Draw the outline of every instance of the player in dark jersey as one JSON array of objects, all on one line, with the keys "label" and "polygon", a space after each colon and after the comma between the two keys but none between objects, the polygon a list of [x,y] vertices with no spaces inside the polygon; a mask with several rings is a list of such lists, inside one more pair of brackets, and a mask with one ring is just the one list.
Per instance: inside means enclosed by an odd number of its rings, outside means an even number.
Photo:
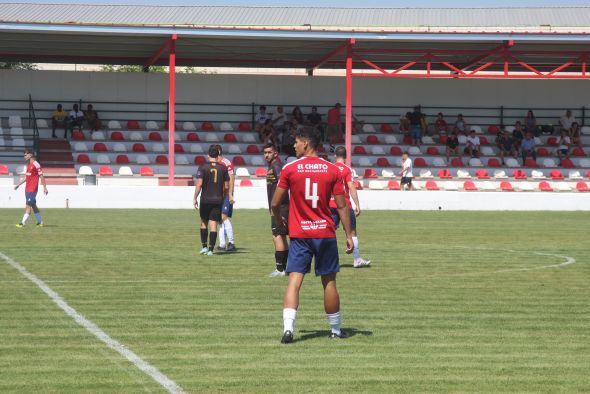
[{"label": "player in dark jersey", "polygon": [[[264,146],[263,151],[264,157],[268,164],[267,174],[266,178],[269,209],[271,216],[271,224],[273,241],[275,249],[275,254],[276,268],[273,272],[269,274],[269,277],[285,276],[285,271],[288,258],[288,250],[287,231],[286,227],[277,227],[277,221],[272,213],[271,206],[272,198],[276,189],[283,166],[278,156],[278,151],[276,145],[269,143]],[[289,210],[289,197],[286,193],[280,205],[281,218],[285,220],[288,218]]]},{"label": "player in dark jersey", "polygon": [[24,226],[32,211],[35,215],[37,222],[37,227],[43,227],[43,223],[40,211],[37,206],[36,197],[38,190],[39,180],[41,181],[44,191],[44,195],[48,194],[46,183],[40,164],[36,160],[33,150],[27,149],[24,152],[24,158],[29,162],[26,169],[26,176],[13,188],[16,190],[24,183],[26,183],[25,190],[26,205],[25,212],[21,221],[15,227],[21,228]]},{"label": "player in dark jersey", "polygon": [[271,204],[273,213],[279,228],[286,227],[285,221],[277,219],[281,216],[280,208],[285,194],[290,191],[290,206],[288,223],[290,246],[287,269],[289,279],[284,298],[283,320],[284,328],[281,343],[289,343],[293,341],[294,324],[299,303],[299,293],[305,274],[310,272],[312,258],[315,258],[315,275],[321,277],[324,290],[324,306],[331,329],[330,338],[344,338],[348,336],[341,328],[340,305],[336,282],[336,274],[339,270],[339,262],[335,228],[329,206],[330,198],[334,196],[347,240],[346,252],[351,254],[353,246],[350,224],[349,214],[344,195],[344,184],[340,170],[333,164],[318,157],[316,150],[319,143],[319,137],[316,131],[310,128],[303,128],[296,137],[295,148],[298,159],[284,166]]},{"label": "player in dark jersey", "polygon": [[[193,203],[195,208],[199,210],[201,220],[200,231],[202,247],[200,253],[209,256],[213,256],[213,251],[217,238],[217,226],[221,219],[221,206],[229,189],[229,176],[227,168],[216,161],[219,154],[217,147],[211,146],[208,151],[209,162],[200,166],[197,171]],[[207,240],[209,237],[209,245],[207,248]],[[200,203],[197,201],[200,193]]]}]

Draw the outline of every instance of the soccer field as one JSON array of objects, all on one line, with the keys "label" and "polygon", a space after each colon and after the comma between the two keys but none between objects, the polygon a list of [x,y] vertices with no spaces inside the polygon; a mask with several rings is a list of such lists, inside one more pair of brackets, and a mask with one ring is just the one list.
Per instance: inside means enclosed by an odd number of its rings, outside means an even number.
[{"label": "soccer field", "polygon": [[[33,217],[24,229],[15,229],[23,210],[3,209],[0,215],[0,252],[39,278],[70,306],[187,392],[316,393],[355,392],[587,392],[590,388],[590,248],[587,237],[590,213],[440,212],[364,211],[358,222],[362,256],[373,261],[371,268],[354,269],[340,242],[342,270],[338,278],[344,327],[355,335],[345,340],[329,340],[320,280],[309,275],[304,283],[293,345],[282,345],[282,296],[287,278],[266,278],[275,265],[267,210],[236,210],[234,219],[237,253],[207,257],[198,255],[198,212],[186,210],[42,210],[46,227],[36,229]],[[124,392],[165,392],[161,385],[68,316],[41,289],[4,260],[0,258],[0,392]]]}]

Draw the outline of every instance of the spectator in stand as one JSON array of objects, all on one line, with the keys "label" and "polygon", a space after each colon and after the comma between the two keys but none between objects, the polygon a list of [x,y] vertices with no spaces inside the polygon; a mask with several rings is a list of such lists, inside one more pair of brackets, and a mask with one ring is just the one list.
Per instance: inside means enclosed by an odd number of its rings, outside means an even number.
[{"label": "spectator in stand", "polygon": [[536,162],[535,140],[534,142],[533,134],[531,132],[527,132],[526,135],[521,144],[521,153],[523,162],[523,166],[527,157],[528,156],[532,157]]},{"label": "spectator in stand", "polygon": [[85,113],[85,118],[89,128],[91,132],[92,133],[101,129],[102,127],[102,123],[100,119],[99,118],[97,111],[94,110],[92,104],[88,104],[87,106],[87,110]]},{"label": "spectator in stand", "polygon": [[529,110],[526,117],[524,121],[524,126],[525,132],[530,132],[534,134],[536,136],[538,136],[536,119],[532,110]]},{"label": "spectator in stand", "polygon": [[265,144],[270,143],[275,144],[276,138],[276,133],[274,128],[272,124],[272,120],[271,119],[267,119],[261,130],[260,134],[262,143]]},{"label": "spectator in stand", "polygon": [[317,129],[320,134],[321,138],[321,142],[325,142],[325,132],[324,128],[322,124],[322,120],[321,115],[317,112],[317,108],[318,107],[314,106],[311,109],[311,114],[310,112],[307,116],[307,124]]},{"label": "spectator in stand", "polygon": [[572,114],[571,110],[567,110],[565,114],[559,120],[560,127],[560,131],[565,130],[569,133],[570,130],[573,123],[577,121],[575,117]]},{"label": "spectator in stand", "polygon": [[330,144],[333,145],[337,143],[343,139],[342,129],[341,128],[340,112],[341,104],[337,102],[334,107],[328,111],[327,118],[327,137]]},{"label": "spectator in stand", "polygon": [[410,127],[410,123],[409,119],[411,114],[411,112],[407,112],[404,116],[403,113],[400,117],[400,124],[399,129],[400,127],[400,133],[405,134],[409,133]]},{"label": "spectator in stand", "polygon": [[576,145],[581,148],[582,148],[581,130],[577,122],[573,122],[571,126],[570,133],[569,133],[572,144]]},{"label": "spectator in stand", "polygon": [[401,191],[404,191],[407,185],[408,190],[413,190],[412,180],[413,178],[413,166],[412,161],[409,157],[409,152],[403,152],[401,159],[401,170],[400,174],[401,178]]},{"label": "spectator in stand", "polygon": [[468,132],[468,126],[465,121],[462,114],[460,113],[459,113],[456,120],[454,125],[454,129],[458,134],[461,133],[467,136]]},{"label": "spectator in stand", "polygon": [[446,151],[447,163],[449,163],[451,154],[455,155],[456,156],[460,156],[459,149],[459,142],[457,134],[454,130],[452,134],[448,136],[446,144]]},{"label": "spectator in stand", "polygon": [[67,119],[68,115],[66,111],[63,109],[62,104],[58,104],[56,111],[53,112],[51,120],[52,124],[52,137],[57,138],[55,132],[57,127],[62,127],[64,131],[64,139],[67,134]]},{"label": "spectator in stand", "polygon": [[269,116],[266,112],[266,106],[263,105],[259,107],[259,111],[255,116],[255,122],[256,124],[255,129],[258,134],[261,141],[263,140],[262,135],[262,130],[264,127]]},{"label": "spectator in stand", "polygon": [[480,156],[480,140],[478,136],[476,135],[475,130],[471,130],[470,134],[467,138],[467,144],[464,152],[473,158],[479,158]]},{"label": "spectator in stand", "polygon": [[524,132],[521,124],[518,120],[515,124],[515,128],[512,133],[514,148],[516,152],[517,155],[520,150],[521,146],[521,145],[524,138]]},{"label": "spectator in stand", "polygon": [[297,133],[297,129],[294,124],[288,123],[287,131],[283,133],[281,144],[281,152],[286,155],[285,161],[290,157],[296,157],[296,154],[294,146],[296,138]]},{"label": "spectator in stand", "polygon": [[282,140],[282,134],[287,130],[286,126],[287,120],[288,122],[287,116],[284,112],[283,106],[277,106],[276,112],[272,114],[272,125],[276,134],[278,140]]},{"label": "spectator in stand", "polygon": [[514,143],[512,137],[509,133],[504,130],[500,130],[496,138],[496,144],[499,150],[502,163],[502,165],[506,165],[504,160],[506,156],[516,157],[516,152],[514,148]]},{"label": "spectator in stand", "polygon": [[359,120],[353,113],[352,116],[352,131],[351,129],[352,134],[362,133],[365,122],[361,120]]},{"label": "spectator in stand", "polygon": [[[79,110],[78,104],[74,104],[72,109],[69,114],[68,123],[68,129],[71,135],[73,133],[73,129],[77,127],[80,130],[82,130],[82,125],[85,118],[84,119],[84,114],[83,112]],[[67,138],[67,129],[65,134],[63,138]]]},{"label": "spectator in stand", "polygon": [[438,135],[444,132],[446,134],[448,131],[448,127],[447,123],[444,119],[444,115],[443,114],[439,112],[437,116],[437,119],[434,124],[435,131]]},{"label": "spectator in stand", "polygon": [[557,155],[560,161],[560,166],[562,161],[563,158],[568,159],[569,159],[570,155],[570,151],[571,139],[569,136],[567,131],[562,129],[561,131],[561,135],[560,139],[558,143]]},{"label": "spectator in stand", "polygon": [[421,143],[423,131],[423,119],[424,117],[419,106],[414,107],[414,111],[410,114],[409,119],[410,127],[410,131],[412,139],[412,145],[419,147]]},{"label": "spectator in stand", "polygon": [[297,124],[302,125],[304,124],[304,117],[302,112],[299,106],[295,106],[292,112],[292,118],[293,122]]}]

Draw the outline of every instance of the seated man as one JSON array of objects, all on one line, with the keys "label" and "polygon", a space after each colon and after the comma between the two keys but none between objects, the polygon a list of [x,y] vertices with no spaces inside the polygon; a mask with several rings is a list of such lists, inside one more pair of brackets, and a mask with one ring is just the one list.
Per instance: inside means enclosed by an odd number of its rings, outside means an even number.
[{"label": "seated man", "polygon": [[266,112],[266,106],[263,105],[259,107],[259,112],[256,114],[255,119],[256,127],[255,125],[255,130],[259,135],[260,140],[263,141],[262,130],[263,129],[267,119],[271,119],[269,115]]},{"label": "seated man", "polygon": [[322,116],[317,112],[317,108],[318,107],[314,106],[311,109],[311,114],[310,112],[307,116],[307,124],[317,129],[321,136],[321,140],[322,142],[326,141],[325,135],[325,131],[322,123]]},{"label": "seated man", "polygon": [[410,122],[409,118],[411,114],[411,112],[407,112],[406,114],[402,114],[400,117],[400,121],[399,126],[400,133],[404,134],[409,133],[410,127]]},{"label": "seated man", "polygon": [[67,119],[68,115],[66,111],[63,110],[62,104],[57,104],[57,110],[53,112],[51,121],[52,123],[52,137],[57,138],[55,131],[58,126],[63,128],[64,132],[64,139],[67,133]]},{"label": "seated man", "polygon": [[560,166],[563,158],[569,159],[570,155],[570,151],[571,139],[569,136],[568,132],[565,130],[561,130],[561,136],[558,144],[559,144],[557,151],[557,155],[560,161]]},{"label": "seated man", "polygon": [[565,114],[559,120],[560,127],[560,131],[565,130],[569,132],[573,123],[577,122],[575,117],[572,114],[571,110],[567,110]]},{"label": "seated man", "polygon": [[97,131],[101,129],[102,125],[101,120],[99,119],[97,111],[93,110],[93,108],[92,104],[88,104],[87,106],[87,110],[85,113],[85,118],[87,122],[89,128],[91,132]]},{"label": "seated man", "polygon": [[523,162],[523,166],[527,157],[528,156],[532,157],[536,162],[535,140],[534,142],[533,134],[531,132],[527,132],[526,135],[521,144],[521,153]]},{"label": "seated man", "polygon": [[[85,118],[84,119],[84,114],[83,112],[79,110],[78,104],[74,104],[72,109],[69,114],[68,123],[68,131],[69,129],[71,135],[73,133],[73,129],[77,127],[80,130],[82,130],[82,125]],[[66,132],[63,138],[67,138],[67,130]]]},{"label": "seated man", "polygon": [[446,147],[446,151],[447,163],[448,163],[450,159],[450,155],[453,154],[456,156],[460,156],[459,151],[459,142],[457,134],[454,130],[453,133],[447,138]]},{"label": "seated man", "polygon": [[503,165],[506,164],[504,160],[506,156],[516,157],[516,151],[514,148],[514,144],[513,140],[511,136],[507,131],[501,130],[498,134],[496,138],[496,144],[500,152],[501,161]]},{"label": "seated man", "polygon": [[515,124],[515,128],[512,133],[514,148],[516,150],[517,154],[521,147],[522,142],[524,138],[524,132],[521,124],[518,120]]},{"label": "seated man", "polygon": [[448,130],[448,126],[446,120],[445,122],[443,114],[439,112],[437,116],[437,118],[434,124],[434,128],[436,133],[439,134],[444,133],[446,134]]},{"label": "seated man", "polygon": [[468,127],[466,122],[461,113],[459,113],[457,117],[457,119],[454,125],[454,129],[458,134],[461,133],[465,135],[467,135],[468,131]]},{"label": "seated man", "polygon": [[465,153],[469,155],[473,158],[479,158],[480,154],[480,140],[478,136],[476,135],[475,130],[471,130],[470,134],[467,138],[467,145],[465,149]]}]

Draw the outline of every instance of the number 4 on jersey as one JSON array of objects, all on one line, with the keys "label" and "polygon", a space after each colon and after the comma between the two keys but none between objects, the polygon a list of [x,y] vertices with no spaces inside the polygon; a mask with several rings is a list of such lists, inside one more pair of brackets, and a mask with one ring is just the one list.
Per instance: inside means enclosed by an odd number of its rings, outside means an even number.
[{"label": "number 4 on jersey", "polygon": [[315,210],[317,207],[319,198],[318,193],[318,183],[311,183],[311,182],[310,178],[306,178],[305,181],[305,199],[308,200],[312,201],[311,205]]}]

